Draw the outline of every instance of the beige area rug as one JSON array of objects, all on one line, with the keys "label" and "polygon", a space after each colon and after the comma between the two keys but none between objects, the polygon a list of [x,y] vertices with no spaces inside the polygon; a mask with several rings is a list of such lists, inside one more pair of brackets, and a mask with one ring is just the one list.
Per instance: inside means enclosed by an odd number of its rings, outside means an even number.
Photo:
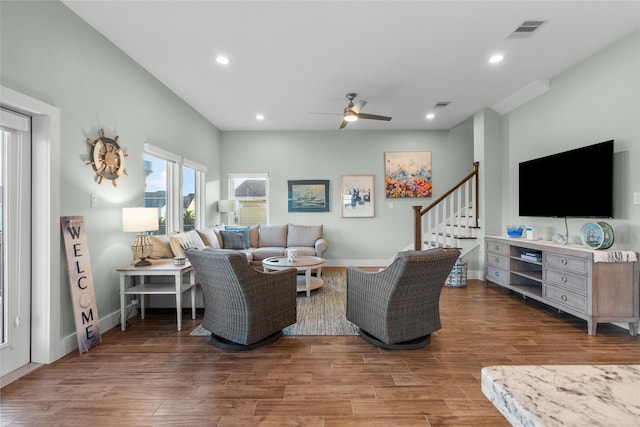
[{"label": "beige area rug", "polygon": [[[313,291],[308,298],[305,292],[297,293],[297,322],[282,331],[286,335],[358,335],[358,328],[346,319],[346,271],[330,271],[323,273],[323,286]],[[190,334],[194,336],[207,336],[211,333],[200,325]]]}]

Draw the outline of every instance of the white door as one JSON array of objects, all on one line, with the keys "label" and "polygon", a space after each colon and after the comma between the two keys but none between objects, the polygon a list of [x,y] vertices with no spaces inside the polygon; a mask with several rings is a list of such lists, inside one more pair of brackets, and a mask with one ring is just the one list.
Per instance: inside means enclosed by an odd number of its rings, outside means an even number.
[{"label": "white door", "polygon": [[29,363],[31,359],[31,314],[30,310],[31,296],[31,139],[31,118],[0,108],[0,191],[1,195],[0,220],[0,346],[0,377]]}]

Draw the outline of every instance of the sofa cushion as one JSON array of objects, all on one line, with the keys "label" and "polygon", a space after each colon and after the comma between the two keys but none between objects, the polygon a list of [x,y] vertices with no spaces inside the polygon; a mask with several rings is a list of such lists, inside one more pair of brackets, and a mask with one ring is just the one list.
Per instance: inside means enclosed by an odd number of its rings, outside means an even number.
[{"label": "sofa cushion", "polygon": [[285,248],[283,247],[261,247],[255,248],[252,252],[254,261],[260,261],[266,258],[277,256],[284,256]]},{"label": "sofa cushion", "polygon": [[287,225],[260,225],[258,231],[258,243],[257,247],[281,247],[283,248],[287,246]]},{"label": "sofa cushion", "polygon": [[[225,225],[225,231],[238,231],[242,232],[243,235],[245,240],[245,247],[243,248],[247,248],[251,247],[251,245],[249,233],[249,227],[247,226],[231,226],[227,225],[226,227]],[[223,248],[227,249],[226,244]]]},{"label": "sofa cushion", "polygon": [[323,237],[323,225],[311,226],[306,226],[289,224],[288,226],[287,247],[314,247],[316,240]]},{"label": "sofa cushion", "polygon": [[202,240],[206,246],[216,249],[222,248],[222,238],[220,234],[220,228],[215,227],[205,228],[206,229],[197,230]]},{"label": "sofa cushion", "polygon": [[253,248],[258,247],[259,233],[259,227],[258,225],[254,225],[249,227],[250,246],[249,247]]},{"label": "sofa cushion", "polygon": [[238,250],[247,249],[245,237],[243,232],[238,230],[223,230],[220,232],[223,240],[223,245],[224,249],[233,249]]}]

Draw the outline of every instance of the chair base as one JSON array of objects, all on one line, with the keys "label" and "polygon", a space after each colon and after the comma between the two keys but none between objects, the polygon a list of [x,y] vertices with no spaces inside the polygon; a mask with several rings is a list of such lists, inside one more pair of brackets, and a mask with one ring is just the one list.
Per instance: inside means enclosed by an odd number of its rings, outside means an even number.
[{"label": "chair base", "polygon": [[377,346],[385,349],[396,350],[410,350],[417,349],[421,348],[425,346],[429,343],[431,338],[431,334],[421,337],[399,343],[391,344],[385,343],[381,341],[372,335],[363,330],[359,328],[359,334],[361,338],[370,343]]},{"label": "chair base", "polygon": [[276,341],[282,335],[282,331],[277,331],[277,332],[257,342],[251,344],[245,345],[233,342],[221,337],[212,334],[209,342],[213,345],[223,350],[236,351],[248,351],[256,349],[272,343]]}]

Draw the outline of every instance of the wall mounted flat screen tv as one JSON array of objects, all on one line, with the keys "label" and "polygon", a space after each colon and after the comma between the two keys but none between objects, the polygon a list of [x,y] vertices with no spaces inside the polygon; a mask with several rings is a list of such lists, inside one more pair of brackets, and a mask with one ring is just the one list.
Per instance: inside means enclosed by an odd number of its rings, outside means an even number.
[{"label": "wall mounted flat screen tv", "polygon": [[552,155],[519,163],[519,216],[545,217],[613,218],[613,172],[614,140],[604,142]]}]

